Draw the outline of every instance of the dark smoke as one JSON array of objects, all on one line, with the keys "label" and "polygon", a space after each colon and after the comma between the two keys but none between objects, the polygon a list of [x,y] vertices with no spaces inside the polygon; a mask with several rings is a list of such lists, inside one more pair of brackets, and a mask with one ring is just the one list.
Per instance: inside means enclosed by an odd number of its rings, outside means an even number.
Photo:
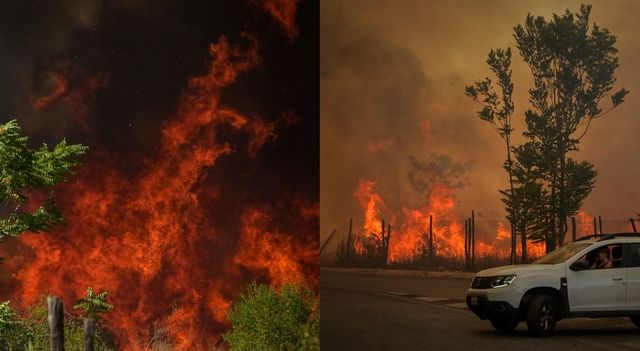
[{"label": "dark smoke", "polygon": [[424,161],[419,160],[413,157],[409,158],[410,170],[408,177],[414,191],[421,194],[429,195],[434,184],[441,184],[450,188],[459,189],[464,187],[470,183],[467,177],[467,172],[472,165],[472,162],[461,163],[457,163],[450,156],[433,153]]},{"label": "dark smoke", "polygon": [[397,42],[389,40],[379,33],[360,28],[343,9],[347,5],[330,2],[323,5],[321,31],[321,198],[321,237],[326,237],[333,228],[347,222],[351,216],[360,224],[362,211],[353,195],[360,179],[367,179],[376,182],[376,190],[384,200],[386,207],[392,211],[424,205],[431,186],[438,182],[457,188],[467,184],[465,173],[470,164],[468,155],[449,155],[449,151],[439,149],[439,138],[455,129],[453,119],[438,115],[437,109],[429,107],[429,99],[437,94],[439,87],[433,83],[428,70],[413,50]]}]

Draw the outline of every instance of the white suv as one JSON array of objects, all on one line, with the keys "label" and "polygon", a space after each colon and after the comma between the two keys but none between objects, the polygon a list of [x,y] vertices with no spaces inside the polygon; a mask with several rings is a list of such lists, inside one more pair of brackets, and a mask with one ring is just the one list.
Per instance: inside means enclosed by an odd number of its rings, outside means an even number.
[{"label": "white suv", "polygon": [[640,327],[640,234],[621,233],[604,235],[597,238],[587,237],[566,245],[559,249],[530,264],[499,267],[477,272],[467,293],[466,302],[469,308],[482,319],[489,319],[494,327],[501,331],[511,331],[522,321],[526,321],[530,333],[537,336],[546,336],[554,332],[557,321],[563,318],[580,317],[629,317],[636,326]]}]

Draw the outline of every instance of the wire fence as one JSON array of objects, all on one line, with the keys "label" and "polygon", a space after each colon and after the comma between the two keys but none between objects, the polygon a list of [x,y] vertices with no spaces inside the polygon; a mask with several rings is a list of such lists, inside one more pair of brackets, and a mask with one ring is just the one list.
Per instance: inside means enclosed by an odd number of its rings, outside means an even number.
[{"label": "wire fence", "polygon": [[[508,263],[511,250],[511,238],[509,222],[505,220],[476,218],[475,225],[476,254],[480,260],[504,260]],[[454,220],[440,220],[434,217],[433,234],[436,239],[436,254],[442,259],[447,258],[453,261],[464,261],[464,219]],[[621,219],[610,219],[582,215],[568,219],[565,242],[573,241],[575,231],[575,239],[585,236],[602,233],[633,232],[634,228],[632,221]],[[420,254],[420,246],[425,244],[419,239],[424,236],[427,228],[419,228],[400,225],[394,228],[394,223],[390,223],[392,227],[390,239],[391,255],[389,259],[389,264],[397,264],[411,262]],[[348,219],[339,224],[331,234],[321,238],[321,265],[334,265],[339,264],[340,250],[344,248],[349,239],[350,220]],[[363,223],[354,220],[351,229],[351,240],[354,242],[369,235],[363,228]],[[536,243],[528,242],[527,252],[530,259],[544,255],[545,251],[544,243]],[[521,238],[517,237],[516,243],[518,248],[517,257],[521,255]],[[457,262],[463,267],[466,263]],[[404,252],[397,249],[403,248]]]}]

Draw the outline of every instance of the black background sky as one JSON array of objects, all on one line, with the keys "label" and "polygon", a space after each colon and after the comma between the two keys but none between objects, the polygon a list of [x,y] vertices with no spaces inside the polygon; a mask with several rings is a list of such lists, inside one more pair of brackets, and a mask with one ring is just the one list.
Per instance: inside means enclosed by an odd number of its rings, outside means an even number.
[{"label": "black background sky", "polygon": [[[274,122],[287,110],[298,116],[299,124],[276,129],[277,139],[267,144],[255,160],[233,157],[220,160],[220,166],[212,170],[217,178],[246,190],[244,195],[266,200],[282,192],[304,193],[317,201],[319,164],[318,125],[318,5],[311,1],[301,1],[296,18],[300,36],[290,41],[281,27],[253,1],[101,1],[15,1],[3,3],[0,13],[0,121],[17,118],[34,145],[44,142],[53,143],[65,136],[71,142],[89,145],[91,150],[84,160],[89,162],[99,154],[110,159],[120,170],[135,172],[143,159],[157,151],[162,123],[174,117],[178,98],[190,77],[204,73],[209,62],[208,46],[224,35],[231,44],[242,43],[241,32],[248,32],[257,36],[263,61],[258,68],[240,76],[237,82],[225,91],[223,103],[245,114]],[[73,118],[73,112],[55,102],[42,109],[34,109],[35,98],[50,94],[54,88],[50,71],[66,66],[71,71],[68,90],[83,90],[86,80],[95,75],[107,81],[92,99],[82,100],[89,112],[84,126]],[[232,146],[244,147],[244,140],[232,140]],[[233,202],[244,192],[235,191]]]}]

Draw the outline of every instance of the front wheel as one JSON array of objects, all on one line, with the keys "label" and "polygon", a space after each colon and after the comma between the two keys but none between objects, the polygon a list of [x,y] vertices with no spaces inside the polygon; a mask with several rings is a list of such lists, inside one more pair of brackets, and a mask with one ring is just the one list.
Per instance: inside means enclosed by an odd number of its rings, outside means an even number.
[{"label": "front wheel", "polygon": [[493,327],[497,330],[503,332],[510,332],[514,330],[517,326],[519,323],[519,319],[515,318],[511,320],[507,319],[490,319],[490,321]]},{"label": "front wheel", "polygon": [[630,319],[633,324],[637,327],[640,327],[640,316],[631,316]]},{"label": "front wheel", "polygon": [[557,304],[554,298],[548,295],[537,295],[532,299],[527,312],[527,320],[528,330],[531,335],[538,336],[550,336],[555,330],[557,319]]}]

